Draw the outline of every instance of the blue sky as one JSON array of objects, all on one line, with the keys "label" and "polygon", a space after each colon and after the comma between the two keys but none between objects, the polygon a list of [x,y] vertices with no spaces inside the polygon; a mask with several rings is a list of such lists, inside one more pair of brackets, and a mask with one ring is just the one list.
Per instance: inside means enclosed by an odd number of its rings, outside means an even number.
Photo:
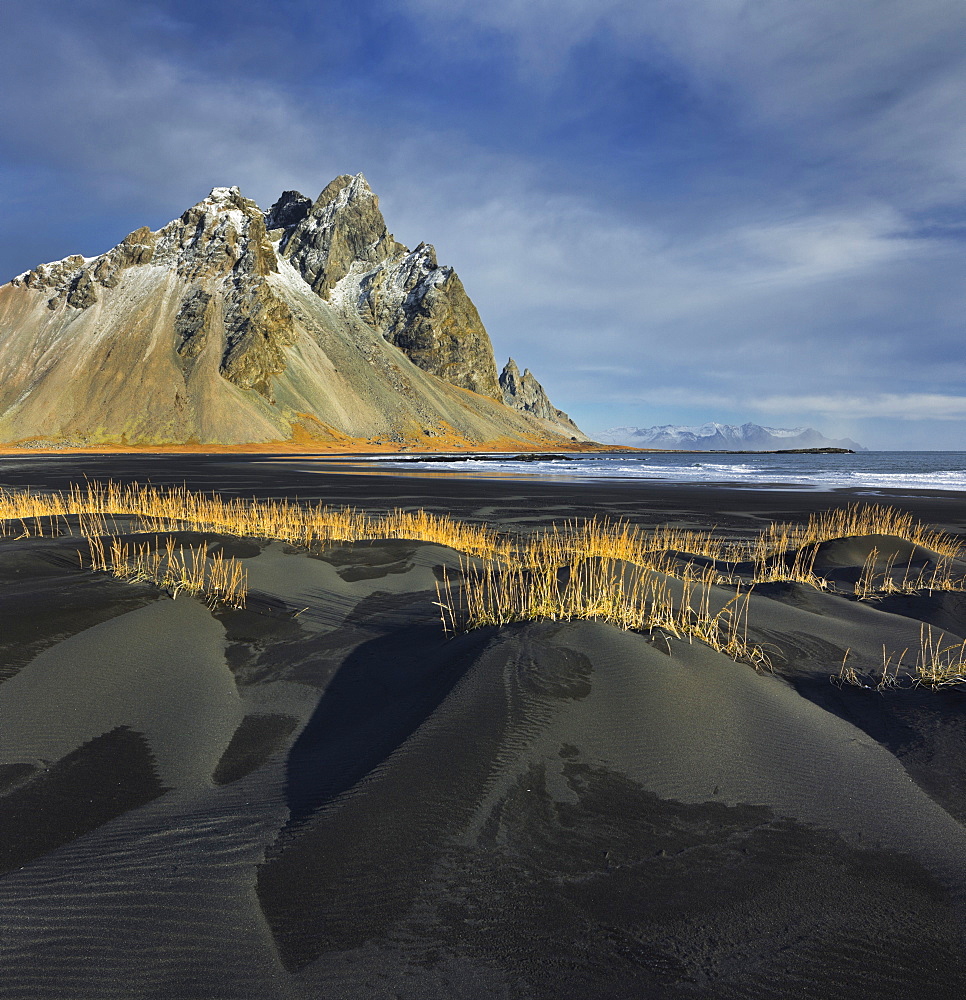
[{"label": "blue sky", "polygon": [[99,2],[49,2],[5,7],[0,34],[0,281],[45,260],[104,251],[140,225],[160,226],[220,184],[235,184],[266,208],[287,187],[315,196],[336,174],[365,172],[398,239],[412,246],[425,239],[458,270],[492,337],[499,362],[511,353],[585,429],[714,420],[814,427],[879,448],[966,448],[966,114],[966,5],[959,0],[500,0],[443,0]]}]

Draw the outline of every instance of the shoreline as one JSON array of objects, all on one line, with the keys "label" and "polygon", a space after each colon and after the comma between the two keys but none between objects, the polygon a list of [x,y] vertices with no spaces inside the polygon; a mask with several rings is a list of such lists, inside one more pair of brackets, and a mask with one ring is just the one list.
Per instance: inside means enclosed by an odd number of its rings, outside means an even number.
[{"label": "shoreline", "polygon": [[683,483],[666,480],[596,479],[549,480],[523,475],[516,477],[464,475],[447,471],[384,469],[360,459],[360,468],[339,468],[339,459],[302,466],[299,455],[276,454],[98,454],[48,455],[0,456],[0,487],[63,490],[86,479],[150,483],[157,486],[183,486],[204,492],[221,491],[237,496],[288,497],[304,501],[386,510],[397,507],[451,512],[454,516],[482,520],[492,515],[499,520],[524,507],[533,524],[604,515],[646,525],[682,520],[697,525],[728,527],[771,520],[799,520],[832,507],[865,502],[892,504],[946,530],[966,535],[966,494],[954,491],[890,489],[842,488],[827,491],[794,484]]}]

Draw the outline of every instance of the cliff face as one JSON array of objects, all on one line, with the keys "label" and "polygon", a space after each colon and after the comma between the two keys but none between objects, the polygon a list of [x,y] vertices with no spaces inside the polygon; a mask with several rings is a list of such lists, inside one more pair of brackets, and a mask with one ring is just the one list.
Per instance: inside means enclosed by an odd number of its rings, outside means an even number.
[{"label": "cliff face", "polygon": [[505,404],[518,410],[570,430],[584,441],[585,437],[565,412],[554,407],[542,386],[527,368],[521,376],[515,361],[510,357],[500,376],[499,380]]},{"label": "cliff face", "polygon": [[488,337],[455,272],[437,265],[431,246],[409,251],[391,238],[365,179],[340,176],[314,201],[287,191],[267,215],[235,188],[219,188],[158,232],[140,228],[107,253],[89,259],[77,255],[30,270],[0,288],[0,441],[61,445],[200,443],[225,444],[285,440],[296,434],[327,442],[346,438],[436,446],[506,442],[508,446],[552,445],[562,433],[541,420],[503,405]]},{"label": "cliff face", "polygon": [[[297,269],[312,289],[328,301],[332,291],[349,272],[353,265],[376,265],[404,249],[389,234],[375,196],[362,176],[342,175],[331,182],[311,205],[297,192],[288,192],[268,212],[268,225],[283,226],[282,243],[283,254]],[[291,221],[283,225],[286,209]],[[304,214],[293,205],[293,200],[305,210]]]},{"label": "cliff face", "polygon": [[[44,265],[13,280],[12,286],[51,291],[46,307],[55,312],[63,306],[79,311],[91,308],[125,280],[125,272],[151,264],[155,278],[164,269],[188,285],[178,305],[174,321],[174,347],[187,370],[204,349],[220,319],[220,372],[228,381],[244,389],[254,388],[270,399],[269,377],[284,370],[283,347],[291,343],[292,314],[282,299],[266,279],[279,271],[276,255],[267,237],[264,216],[258,206],[234,188],[215,188],[207,198],[155,234],[143,227],[130,235],[117,247],[91,262],[77,255],[52,265]],[[204,286],[219,279],[218,309],[211,308],[215,297]],[[68,311],[62,318],[70,325],[75,319]]]},{"label": "cliff face", "polygon": [[376,197],[362,175],[343,175],[330,183],[313,204],[297,192],[286,192],[268,213],[268,226],[280,229],[282,252],[317,294],[372,326],[421,368],[451,383],[498,400],[501,396],[491,344],[476,309],[452,268],[438,266],[433,246],[421,243],[413,252],[395,240],[388,231]]}]

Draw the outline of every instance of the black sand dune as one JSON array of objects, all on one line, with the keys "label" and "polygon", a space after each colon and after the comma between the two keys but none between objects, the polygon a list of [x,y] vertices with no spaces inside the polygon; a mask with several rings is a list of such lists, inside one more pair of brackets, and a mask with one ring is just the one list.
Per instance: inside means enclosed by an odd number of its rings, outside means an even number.
[{"label": "black sand dune", "polygon": [[[966,631],[964,594],[894,595],[872,603],[787,582],[759,586],[750,606],[751,634],[775,647],[776,674],[761,674],[695,642],[651,639],[591,622],[521,624],[447,639],[438,624],[434,581],[459,558],[439,545],[403,541],[344,544],[314,556],[277,542],[223,542],[248,568],[252,590],[247,610],[232,610],[87,573],[78,566],[76,537],[0,539],[0,996],[12,998],[360,998],[815,998],[959,998],[966,987],[966,798],[966,696],[960,690],[873,690],[831,685],[847,647],[860,664],[916,641],[923,621],[962,639]],[[802,494],[468,482],[461,495],[453,480],[317,475],[253,460],[149,459],[70,457],[0,465],[0,485],[64,486],[81,472],[254,494],[297,495],[368,507],[427,506],[510,526],[605,512],[648,523],[727,524],[736,536],[835,501]],[[816,562],[846,585],[882,538],[826,543]],[[950,497],[907,504],[925,520],[961,532],[966,510]],[[928,561],[930,554],[909,548],[894,563]]]}]

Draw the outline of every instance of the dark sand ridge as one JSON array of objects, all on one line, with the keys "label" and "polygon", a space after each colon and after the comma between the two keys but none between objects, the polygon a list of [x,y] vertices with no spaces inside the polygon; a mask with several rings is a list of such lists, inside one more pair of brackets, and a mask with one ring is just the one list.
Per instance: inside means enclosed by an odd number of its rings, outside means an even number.
[{"label": "dark sand ridge", "polygon": [[143,734],[153,749],[160,780],[169,788],[207,780],[244,714],[230,670],[224,660],[224,631],[201,602],[189,600],[157,601],[85,630],[40,653],[30,665],[5,682],[0,708],[0,751],[6,760],[18,753],[28,759],[55,761],[97,736],[125,725]]},{"label": "dark sand ridge", "polygon": [[[770,678],[760,678],[703,649],[675,649],[674,663],[641,640],[589,624],[516,628],[474,660],[448,699],[383,767],[282,843],[259,874],[260,895],[288,962],[305,965],[301,976],[348,997],[413,979],[427,995],[475,995],[459,988],[468,981],[513,997],[525,982],[535,996],[789,996],[794,982],[806,996],[909,996],[911,987],[959,983],[958,931],[938,888],[911,859],[880,850],[881,843],[924,857],[952,876],[961,869],[962,829],[913,786],[891,755]],[[289,904],[296,885],[303,905],[294,911]],[[821,832],[852,828],[848,839]],[[430,956],[441,948],[448,961],[435,964]],[[376,886],[365,876],[380,871]]]},{"label": "dark sand ridge", "polygon": [[[284,756],[296,728],[306,721],[345,651],[372,637],[365,625],[342,625],[342,620],[375,592],[378,617],[392,626],[385,595],[407,576],[419,591],[433,584],[432,565],[457,562],[450,550],[390,542],[389,548],[367,545],[350,565],[285,554],[277,543],[249,562],[252,580],[267,588],[251,600],[252,612],[222,612],[220,621],[196,600],[160,598],[153,588],[99,580],[119,606],[132,592],[151,602],[50,645],[5,683],[0,700],[0,754],[9,790],[5,828],[21,834],[1,852],[7,874],[0,882],[0,908],[18,949],[6,949],[0,995],[98,996],[169,995],[174,982],[190,996],[288,996],[287,986],[276,983],[279,966],[252,887],[254,867],[289,815]],[[85,579],[71,558],[77,539],[7,541],[8,552],[32,549],[49,596],[64,596]],[[125,776],[115,774],[108,762],[120,755],[138,761]],[[249,775],[274,753],[277,765],[252,785]],[[56,619],[63,609],[37,604],[34,621],[42,628],[45,610]],[[59,579],[50,574],[53,549],[61,550]],[[421,607],[433,621],[434,640],[443,641],[432,608]],[[31,856],[57,846],[58,831],[63,847],[41,860]],[[84,808],[90,798],[102,799],[100,812]],[[104,774],[110,787],[102,789],[92,775]],[[292,617],[308,601],[318,608]],[[227,663],[236,669],[237,689]]]},{"label": "dark sand ridge", "polygon": [[[963,982],[963,696],[956,692],[838,690],[828,682],[847,646],[872,659],[881,645],[909,646],[927,615],[962,624],[962,594],[896,598],[868,605],[793,584],[763,585],[751,603],[753,634],[784,645],[779,676],[761,675],[695,643],[654,640],[591,623],[517,625],[446,640],[437,626],[433,581],[457,555],[438,546],[400,541],[337,546],[318,559],[276,544],[240,546],[254,588],[248,611],[209,611],[200,602],[87,574],[77,567],[74,538],[0,540],[0,591],[6,627],[21,638],[2,653],[0,696],[0,824],[6,832],[0,888],[0,997],[206,997],[960,997]],[[318,495],[363,506],[450,506],[471,517],[552,519],[602,508],[641,520],[731,523],[740,533],[792,508],[828,507],[829,496],[639,487],[635,489],[324,476],[221,459],[211,466],[127,465],[113,474],[238,492]],[[60,460],[0,470],[2,484],[63,485]],[[963,505],[940,498],[920,502],[938,524],[959,529]]]}]

